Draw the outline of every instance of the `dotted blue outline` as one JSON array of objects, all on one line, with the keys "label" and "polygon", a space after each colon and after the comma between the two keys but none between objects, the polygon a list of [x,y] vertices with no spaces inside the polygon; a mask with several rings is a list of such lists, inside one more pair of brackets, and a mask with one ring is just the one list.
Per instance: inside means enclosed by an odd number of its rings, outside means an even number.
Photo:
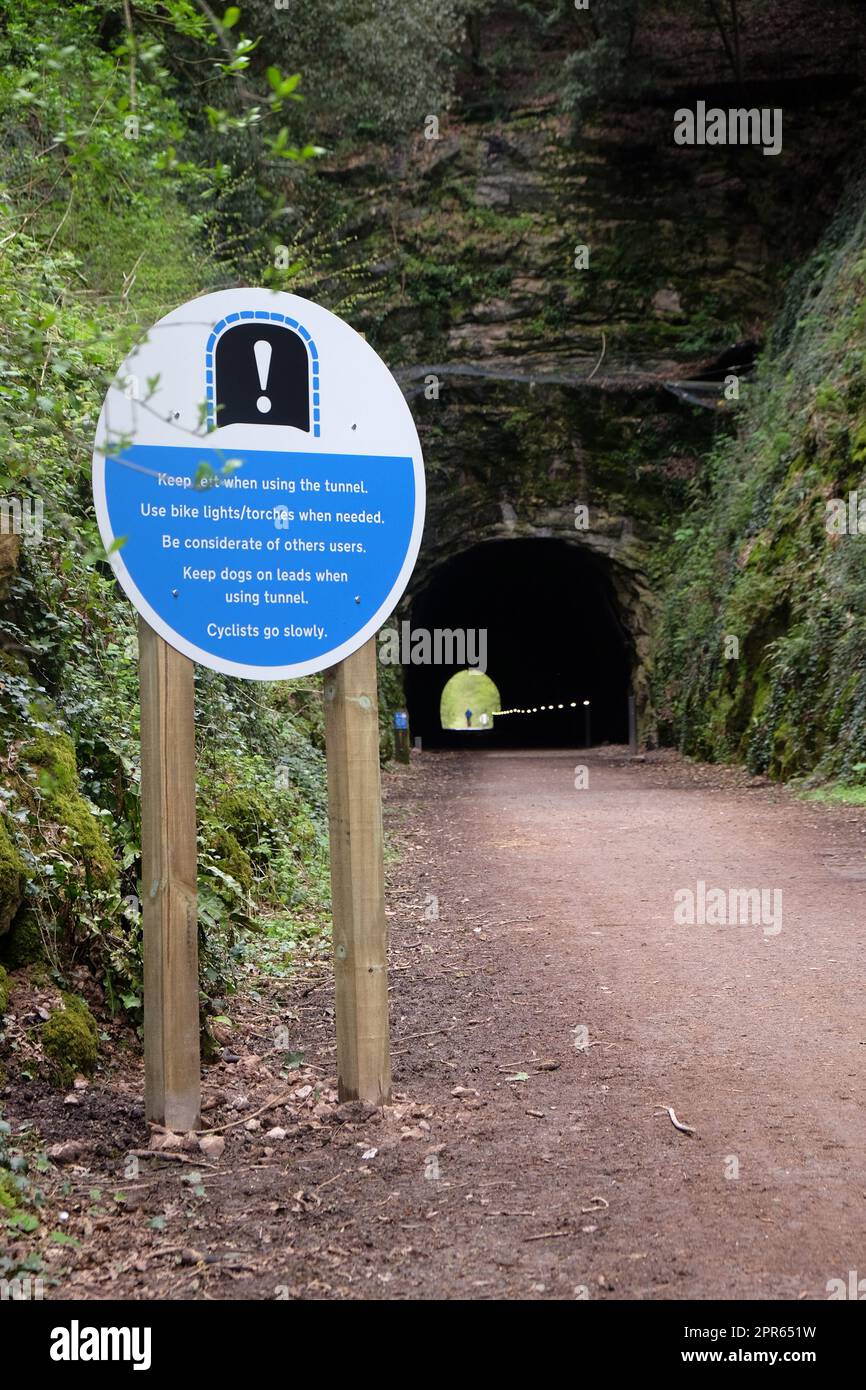
[{"label": "dotted blue outline", "polygon": [[256,311],[246,310],[227,315],[214,326],[206,345],[205,370],[207,414],[207,425],[209,430],[216,428],[216,409],[214,383],[214,361],[217,339],[226,328],[239,321],[255,319],[281,323],[301,336],[308,350],[311,370],[313,398],[312,403],[313,436],[319,438],[321,433],[319,401],[320,403],[320,363],[316,344],[308,330],[296,320],[275,311]]}]

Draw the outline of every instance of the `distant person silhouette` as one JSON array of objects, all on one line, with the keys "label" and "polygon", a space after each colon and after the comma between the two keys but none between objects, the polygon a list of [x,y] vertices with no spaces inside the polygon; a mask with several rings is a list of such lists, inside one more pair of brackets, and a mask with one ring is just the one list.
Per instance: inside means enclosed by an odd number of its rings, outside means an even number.
[{"label": "distant person silhouette", "polygon": [[471,727],[472,715],[472,711],[469,707],[465,712],[467,727]]}]

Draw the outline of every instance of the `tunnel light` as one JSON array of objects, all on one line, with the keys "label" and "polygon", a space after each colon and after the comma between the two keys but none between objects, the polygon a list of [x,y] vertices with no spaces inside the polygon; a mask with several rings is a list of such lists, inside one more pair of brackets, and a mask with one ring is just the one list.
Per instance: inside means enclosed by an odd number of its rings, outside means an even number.
[{"label": "tunnel light", "polygon": [[584,700],[583,703],[584,706],[588,706],[590,705],[590,701],[588,700]]},{"label": "tunnel light", "polygon": [[576,702],[571,702],[570,705],[571,708],[576,708]]},{"label": "tunnel light", "polygon": [[560,703],[557,707],[559,709],[563,709],[564,707],[564,705]]}]

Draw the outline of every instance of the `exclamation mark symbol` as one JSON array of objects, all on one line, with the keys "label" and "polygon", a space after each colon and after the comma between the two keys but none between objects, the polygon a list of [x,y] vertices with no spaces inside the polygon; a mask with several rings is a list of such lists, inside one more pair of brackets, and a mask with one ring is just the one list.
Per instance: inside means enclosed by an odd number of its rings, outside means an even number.
[{"label": "exclamation mark symbol", "polygon": [[[263,393],[266,391],[272,354],[272,345],[264,340],[259,340],[254,345],[254,352],[260,385]],[[271,408],[271,401],[267,395],[263,394],[257,399],[257,407],[260,413],[267,414]]]}]

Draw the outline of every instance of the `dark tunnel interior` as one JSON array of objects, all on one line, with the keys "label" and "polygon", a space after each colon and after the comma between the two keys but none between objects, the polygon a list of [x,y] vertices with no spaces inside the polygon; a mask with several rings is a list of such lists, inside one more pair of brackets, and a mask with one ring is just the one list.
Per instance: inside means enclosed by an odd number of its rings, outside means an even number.
[{"label": "dark tunnel interior", "polygon": [[491,733],[442,730],[439,711],[442,688],[461,665],[403,665],[411,734],[422,738],[424,747],[584,747],[586,730],[584,701],[589,699],[590,743],[626,743],[628,738],[628,698],[631,664],[630,644],[603,561],[577,546],[557,539],[517,539],[480,543],[443,564],[413,601],[410,618],[413,635],[420,629],[487,629],[487,673],[499,689],[502,709],[564,704],[565,709],[496,717]]}]

